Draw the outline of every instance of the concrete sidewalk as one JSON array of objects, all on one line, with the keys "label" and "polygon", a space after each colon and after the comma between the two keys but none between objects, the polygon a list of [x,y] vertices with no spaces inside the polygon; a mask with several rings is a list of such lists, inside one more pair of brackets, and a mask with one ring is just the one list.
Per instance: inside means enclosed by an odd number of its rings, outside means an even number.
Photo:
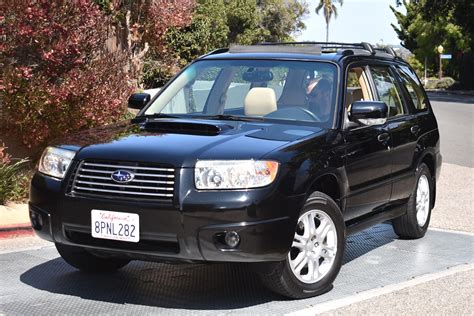
[{"label": "concrete sidewalk", "polygon": [[29,219],[29,213],[27,204],[19,204],[9,203],[6,205],[0,205],[0,238],[6,238],[29,235],[32,235],[33,233]]}]

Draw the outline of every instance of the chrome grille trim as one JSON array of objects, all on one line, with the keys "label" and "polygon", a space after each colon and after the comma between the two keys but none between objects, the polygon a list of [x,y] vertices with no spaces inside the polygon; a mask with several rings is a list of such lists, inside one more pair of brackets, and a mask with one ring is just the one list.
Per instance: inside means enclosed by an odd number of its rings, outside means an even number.
[{"label": "chrome grille trim", "polygon": [[[134,172],[135,176],[151,177],[173,178],[174,178],[174,175],[153,175],[149,174],[137,173]],[[115,170],[106,171],[98,170],[94,170],[82,168],[79,168],[80,171],[89,172],[93,172],[98,173],[107,174],[111,175]],[[127,168],[121,168],[119,169],[123,169],[127,170]],[[130,170],[130,167],[129,168]]]},{"label": "chrome grille trim", "polygon": [[[74,187],[77,189],[86,189],[90,191],[99,192],[105,192],[116,193],[118,192],[114,190],[98,189],[87,188],[76,186]],[[142,195],[150,196],[167,197],[171,197],[173,196],[172,194],[168,194],[150,193],[143,193],[143,192],[139,194]],[[130,194],[137,195],[137,193],[135,192],[124,191],[120,191],[121,194]]]},{"label": "chrome grille trim", "polygon": [[[92,196],[114,198],[129,200],[143,199],[150,200],[164,200],[171,201],[174,196],[175,176],[175,169],[142,163],[125,162],[81,161],[78,166],[75,173],[72,177],[72,184],[70,192],[73,196]],[[128,183],[118,183],[112,180],[111,175],[118,170],[125,170],[133,173],[136,177]]]},{"label": "chrome grille trim", "polygon": [[[117,169],[124,168],[131,168],[131,166],[121,165],[111,165],[94,163],[90,163],[84,162],[83,165],[86,166],[100,167],[109,168],[113,168]],[[159,171],[163,171],[174,172],[174,169],[168,168],[159,168],[147,167],[133,166],[133,169],[140,170],[145,170],[150,171],[148,170]]]},{"label": "chrome grille trim", "polygon": [[[146,183],[165,184],[174,184],[174,181],[164,181],[146,180],[142,180],[136,181],[138,180],[134,179],[130,182],[141,182]],[[110,180],[110,177],[91,176],[87,175],[78,175],[79,178],[86,178],[104,180]]]},{"label": "chrome grille trim", "polygon": [[101,183],[86,181],[76,180],[76,183],[82,184],[97,185],[113,187],[118,187],[122,188],[123,187],[130,188],[134,188],[150,190],[163,190],[168,191],[173,190],[173,188],[159,187],[153,187],[141,186],[129,185],[127,184],[126,186],[118,184]]}]

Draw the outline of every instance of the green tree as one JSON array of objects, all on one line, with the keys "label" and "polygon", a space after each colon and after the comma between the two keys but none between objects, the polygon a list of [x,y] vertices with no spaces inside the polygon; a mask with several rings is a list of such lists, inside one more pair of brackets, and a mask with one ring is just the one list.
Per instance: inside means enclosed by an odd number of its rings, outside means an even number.
[{"label": "green tree", "polygon": [[425,57],[430,68],[434,70],[439,68],[438,55],[436,47],[441,45],[445,48],[445,52],[453,54],[454,59],[447,64],[445,69],[448,75],[458,78],[461,67],[459,61],[459,56],[470,50],[472,37],[458,22],[456,16],[458,8],[455,5],[443,7],[438,13],[433,5],[436,1],[433,2],[425,0],[407,2],[409,1],[404,0],[403,3],[406,9],[406,14],[403,14],[392,7],[391,8],[395,15],[399,26],[391,24],[401,41],[403,46],[412,51],[419,62],[424,63]]},{"label": "green tree", "polygon": [[320,0],[320,1],[316,8],[315,12],[319,15],[319,13],[322,9],[326,23],[326,42],[330,41],[329,40],[329,25],[332,15],[333,17],[333,14],[336,19],[338,15],[338,13],[336,5],[338,2],[342,7],[343,3],[343,0]]},{"label": "green tree", "polygon": [[429,20],[431,16],[436,15],[441,15],[452,14],[452,17],[456,24],[461,27],[465,35],[469,37],[470,41],[470,46],[471,50],[474,50],[474,1],[470,0],[437,0],[433,1],[423,1],[423,15],[426,20]]},{"label": "green tree", "polygon": [[264,31],[263,38],[266,41],[272,42],[283,41],[289,41],[293,40],[293,35],[297,34],[306,27],[303,20],[308,14],[308,8],[306,2],[293,0],[293,1],[269,0],[263,2],[261,11],[262,19],[261,24]]},{"label": "green tree", "polygon": [[[170,51],[174,51],[179,61],[178,65],[182,67],[199,56],[218,48],[228,47],[231,43],[248,45],[260,42],[292,41],[292,37],[306,27],[303,20],[308,12],[307,3],[301,0],[197,0],[192,20],[190,25],[181,29],[171,28],[166,35],[166,41]],[[157,78],[162,75],[151,71],[145,75],[145,86],[157,86],[163,83],[168,77]],[[156,62],[149,59],[145,65],[145,72],[156,68],[147,66]]]},{"label": "green tree", "polygon": [[187,27],[180,29],[173,28],[167,33],[166,38],[169,47],[176,52],[179,59],[179,64],[181,67],[199,56],[217,48],[228,46],[229,25],[227,25],[226,6],[224,0],[212,0],[214,1],[200,0],[195,9],[191,24]]}]

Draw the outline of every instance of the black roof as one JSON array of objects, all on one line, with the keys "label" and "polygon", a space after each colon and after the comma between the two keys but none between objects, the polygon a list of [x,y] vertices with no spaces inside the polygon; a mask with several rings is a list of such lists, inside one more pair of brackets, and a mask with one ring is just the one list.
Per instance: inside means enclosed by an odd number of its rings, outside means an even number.
[{"label": "black roof", "polygon": [[284,42],[282,43],[262,43],[255,45],[248,46],[232,45],[228,48],[219,49],[201,57],[207,59],[271,59],[275,58],[280,59],[326,60],[331,61],[338,61],[343,58],[349,56],[363,56],[381,58],[401,61],[402,59],[398,57],[392,47],[389,46],[382,48],[375,47],[368,43],[341,43],[331,42],[327,43],[323,42]]}]

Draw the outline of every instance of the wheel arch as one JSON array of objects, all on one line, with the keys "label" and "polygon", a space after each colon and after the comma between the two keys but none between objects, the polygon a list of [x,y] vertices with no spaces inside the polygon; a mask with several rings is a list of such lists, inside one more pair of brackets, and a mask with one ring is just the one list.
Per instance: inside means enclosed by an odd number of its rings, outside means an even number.
[{"label": "wheel arch", "polygon": [[332,198],[336,203],[342,211],[343,207],[342,203],[343,189],[341,185],[342,181],[335,172],[328,172],[320,175],[314,180],[310,184],[307,191],[308,198],[312,193],[317,191],[325,194]]}]

